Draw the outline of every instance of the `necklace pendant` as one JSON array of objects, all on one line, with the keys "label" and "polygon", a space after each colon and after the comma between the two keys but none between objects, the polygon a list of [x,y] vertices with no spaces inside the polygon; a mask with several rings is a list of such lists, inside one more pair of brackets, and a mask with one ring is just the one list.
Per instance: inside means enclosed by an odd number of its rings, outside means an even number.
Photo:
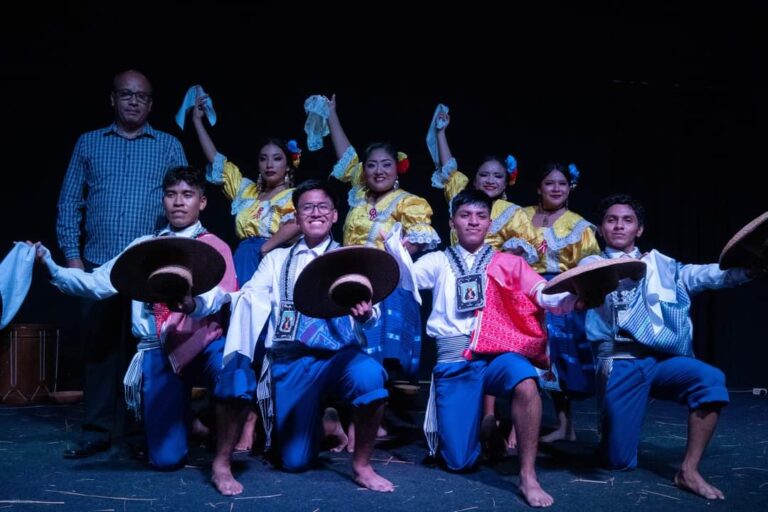
[{"label": "necklace pendant", "polygon": [[369,221],[370,219],[372,221],[376,219],[378,215],[377,211],[375,207],[372,207],[369,211],[368,213],[369,217]]}]

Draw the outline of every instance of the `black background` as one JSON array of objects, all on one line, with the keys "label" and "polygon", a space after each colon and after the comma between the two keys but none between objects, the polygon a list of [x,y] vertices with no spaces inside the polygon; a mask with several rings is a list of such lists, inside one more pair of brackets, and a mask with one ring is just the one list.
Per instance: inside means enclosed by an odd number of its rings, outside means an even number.
[{"label": "black background", "polygon": [[[200,167],[205,161],[190,126],[182,133],[172,120],[187,87],[200,82],[212,96],[220,121],[210,132],[220,151],[248,170],[256,170],[256,141],[265,135],[298,139],[305,148],[303,100],[311,94],[337,94],[339,114],[350,139],[359,149],[375,140],[391,140],[411,156],[411,171],[400,180],[403,187],[428,199],[436,212],[432,221],[445,240],[447,233],[447,208],[440,192],[428,186],[432,167],[423,139],[438,101],[452,108],[449,141],[460,166],[470,171],[485,152],[512,153],[518,158],[520,177],[509,198],[523,206],[535,202],[536,177],[546,160],[575,161],[583,179],[571,197],[570,207],[596,223],[598,199],[611,192],[628,191],[643,201],[650,212],[640,249],[656,248],[685,262],[715,262],[728,239],[748,221],[768,209],[765,149],[768,102],[766,12],[755,2],[704,7],[692,1],[659,6],[652,3],[597,2],[586,6],[541,1],[534,7],[501,2],[465,2],[455,9],[431,3],[287,4],[231,1],[119,2],[59,1],[18,3],[0,17],[0,96],[3,100],[4,195],[0,205],[4,254],[14,240],[39,239],[55,250],[56,201],[74,143],[81,132],[107,125],[112,117],[108,96],[115,71],[138,68],[152,80],[155,90],[152,125],[180,137],[191,163]],[[704,293],[693,303],[697,356],[723,368],[731,386],[765,385],[768,285],[763,281],[732,290]],[[75,300],[58,294],[37,270],[31,291],[15,322],[49,322],[64,328],[64,375],[77,375],[77,345],[74,341]],[[236,240],[228,205],[220,191],[211,186],[204,224],[234,246]],[[327,176],[334,161],[329,138],[318,153],[304,152],[298,178]]]}]

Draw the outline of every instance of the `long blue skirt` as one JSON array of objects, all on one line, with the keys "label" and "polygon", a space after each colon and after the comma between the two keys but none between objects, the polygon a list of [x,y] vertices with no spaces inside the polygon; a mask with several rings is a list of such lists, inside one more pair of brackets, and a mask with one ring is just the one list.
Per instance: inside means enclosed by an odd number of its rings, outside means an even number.
[{"label": "long blue skirt", "polygon": [[[560,316],[549,313],[545,314],[548,333],[548,343],[552,368],[551,372],[540,373],[540,384],[543,389],[562,392],[572,399],[582,399],[595,394],[595,366],[593,353],[585,332],[585,311],[574,311],[568,314]],[[552,279],[556,274],[542,274],[548,280]]]},{"label": "long blue skirt", "polygon": [[385,359],[394,359],[399,361],[404,377],[414,382],[418,379],[422,340],[421,335],[421,318],[419,305],[415,300],[412,293],[401,288],[398,288],[380,304],[381,317],[375,326],[364,331],[368,342],[364,351],[383,365]]},{"label": "long blue skirt", "polygon": [[267,242],[268,238],[264,237],[252,237],[241,240],[233,255],[234,263],[239,287],[241,287],[250,280],[257,268],[262,258],[261,253],[262,246]]}]

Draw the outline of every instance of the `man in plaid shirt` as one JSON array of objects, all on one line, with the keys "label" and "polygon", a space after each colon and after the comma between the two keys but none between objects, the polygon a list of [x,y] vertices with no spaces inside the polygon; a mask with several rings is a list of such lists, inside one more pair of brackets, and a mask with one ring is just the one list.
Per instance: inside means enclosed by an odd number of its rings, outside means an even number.
[{"label": "man in plaid shirt", "polygon": [[[181,145],[175,137],[152,128],[147,121],[152,105],[152,85],[142,73],[131,69],[115,75],[110,100],[115,113],[114,122],[107,127],[85,133],[78,140],[65,176],[58,204],[57,237],[68,266],[89,271],[114,257],[135,238],[158,229],[164,221],[162,205],[162,182],[167,169],[188,164]],[[98,302],[82,300],[81,332],[84,344],[85,370],[85,416],[82,435],[78,443],[64,451],[64,458],[81,458],[109,448],[112,435],[121,435],[125,409],[121,379],[132,353],[128,299],[116,297]]]}]

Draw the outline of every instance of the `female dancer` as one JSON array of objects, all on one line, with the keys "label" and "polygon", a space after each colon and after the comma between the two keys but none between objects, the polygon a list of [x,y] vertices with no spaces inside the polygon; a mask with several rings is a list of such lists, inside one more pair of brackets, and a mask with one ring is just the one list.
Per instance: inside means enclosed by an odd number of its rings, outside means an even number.
[{"label": "female dancer", "polygon": [[[293,175],[299,164],[301,152],[295,140],[286,142],[272,137],[258,144],[258,174],[254,181],[244,176],[237,165],[218,152],[203,123],[205,95],[200,95],[198,87],[192,119],[201,146],[208,162],[206,177],[209,182],[221,186],[225,195],[231,202],[231,212],[235,219],[236,234],[241,240],[233,255],[238,282],[241,287],[251,278],[263,256],[271,250],[293,240],[300,232],[294,221],[295,211],[291,199],[293,188]],[[255,409],[249,412],[240,440],[236,446],[235,450],[250,450],[253,445],[254,430],[258,418]],[[260,361],[256,355],[253,361]]]},{"label": "female dancer", "polygon": [[238,167],[217,150],[203,123],[204,112],[203,105],[206,96],[198,94],[193,112],[193,122],[200,144],[209,163],[206,176],[209,182],[222,186],[223,192],[232,203],[231,212],[235,219],[236,234],[242,240],[234,254],[238,283],[242,286],[251,278],[264,254],[275,248],[294,239],[298,234],[298,227],[293,221],[295,213],[291,198],[294,174],[299,164],[301,151],[295,141],[285,142],[279,139],[269,138],[258,144],[258,174],[254,181],[244,176]]},{"label": "female dancer", "polygon": [[[348,196],[350,208],[344,224],[344,245],[365,245],[383,248],[381,233],[390,229],[397,222],[402,224],[404,236],[403,244],[411,253],[436,247],[441,240],[431,225],[432,209],[425,199],[400,189],[398,175],[407,171],[409,163],[406,154],[398,152],[391,144],[380,142],[369,145],[360,159],[341,126],[337,112],[335,94],[329,101],[329,125],[331,137],[338,161],[331,175],[344,182],[349,182],[352,186]],[[411,292],[398,287],[382,304],[382,317],[375,328],[366,330],[368,345],[365,351],[383,363],[388,360],[396,360],[404,377],[412,382],[418,379],[421,348],[421,317],[418,303]],[[389,367],[390,374],[399,369]],[[350,445],[353,436],[350,430]]]},{"label": "female dancer", "polygon": [[[506,200],[506,189],[508,185],[514,185],[517,177],[517,166],[514,158],[510,156],[503,160],[496,156],[486,156],[476,170],[471,183],[472,187],[486,194],[493,201],[491,216],[492,224],[485,241],[489,245],[496,249],[513,252],[523,257],[531,264],[538,260],[537,249],[541,243],[528,217],[520,206]],[[442,112],[436,119],[441,122],[436,124],[438,153],[441,167],[433,173],[432,180],[433,186],[444,190],[445,196],[449,204],[453,198],[470,184],[469,178],[457,169],[457,163],[450,150],[447,139],[446,129],[450,123],[450,115]],[[452,244],[456,242],[453,232],[451,236]]]},{"label": "female dancer", "polygon": [[[601,253],[595,235],[596,227],[568,208],[568,197],[579,181],[579,170],[572,164],[549,163],[545,168],[537,187],[540,204],[524,208],[543,241],[541,259],[532,266],[548,280],[560,273],[575,267],[580,260],[587,256]],[[576,437],[571,414],[570,400],[584,398],[594,393],[595,368],[592,353],[584,331],[584,312],[574,312],[565,316],[546,315],[552,369],[540,375],[541,387],[549,390],[554,404],[558,421],[557,429],[540,439],[544,442],[563,440],[574,441]]]}]

